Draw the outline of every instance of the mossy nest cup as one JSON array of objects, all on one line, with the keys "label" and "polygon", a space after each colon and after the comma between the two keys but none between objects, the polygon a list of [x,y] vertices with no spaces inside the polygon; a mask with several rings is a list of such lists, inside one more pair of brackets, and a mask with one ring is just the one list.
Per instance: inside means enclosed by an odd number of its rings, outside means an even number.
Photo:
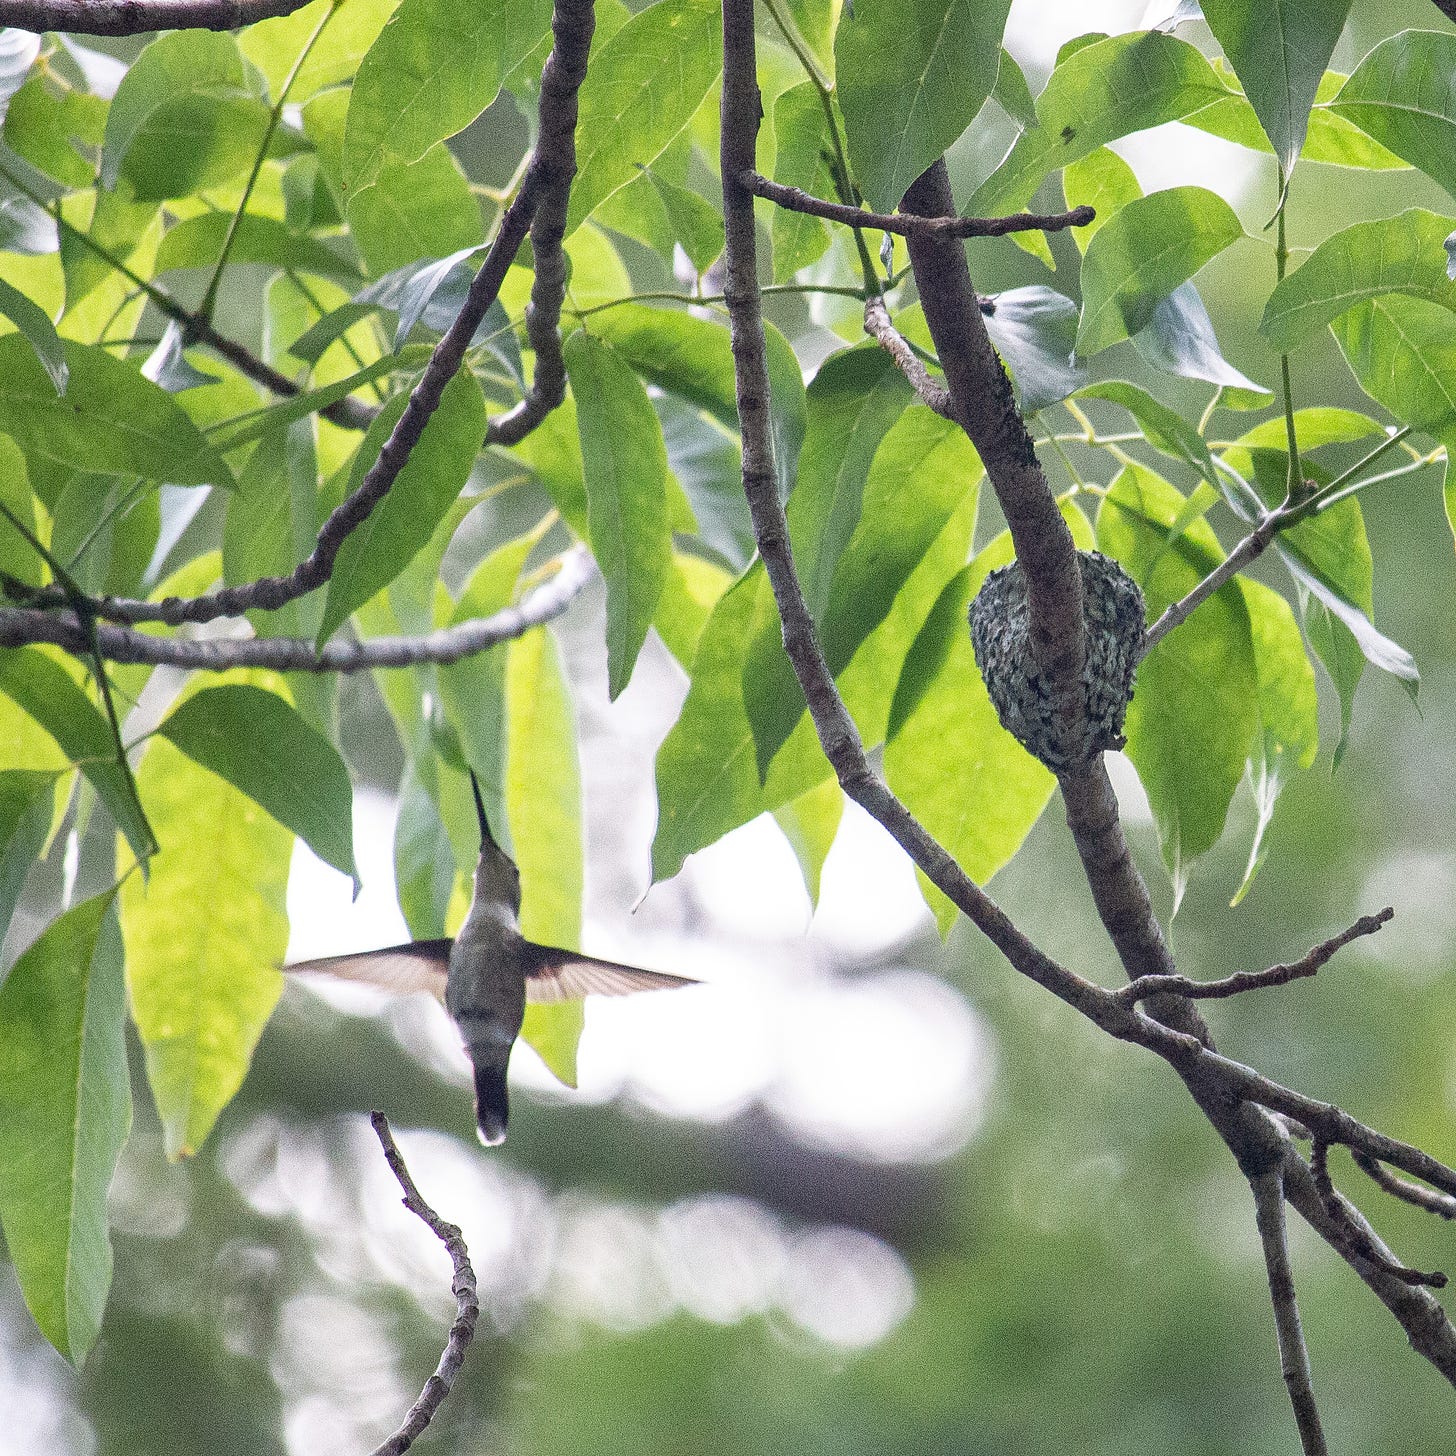
[{"label": "mossy nest cup", "polygon": [[1056,720],[1049,685],[1033,665],[1028,638],[1029,616],[1026,586],[1019,562],[995,570],[987,578],[968,612],[975,657],[1002,725],[1045,765],[1057,772],[1089,761],[1104,750],[1123,747],[1122,729],[1145,631],[1145,605],[1138,585],[1116,562],[1099,552],[1079,552],[1088,642],[1083,678],[1086,708],[1082,723],[1070,726]]}]

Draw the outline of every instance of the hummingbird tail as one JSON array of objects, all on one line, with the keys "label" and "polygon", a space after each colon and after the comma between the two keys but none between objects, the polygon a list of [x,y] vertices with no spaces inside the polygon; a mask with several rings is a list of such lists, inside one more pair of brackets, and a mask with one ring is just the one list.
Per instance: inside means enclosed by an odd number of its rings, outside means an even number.
[{"label": "hummingbird tail", "polygon": [[487,1146],[497,1146],[505,1140],[508,1117],[508,1099],[505,1066],[477,1065],[475,1069],[475,1083],[477,1118],[480,1141]]}]

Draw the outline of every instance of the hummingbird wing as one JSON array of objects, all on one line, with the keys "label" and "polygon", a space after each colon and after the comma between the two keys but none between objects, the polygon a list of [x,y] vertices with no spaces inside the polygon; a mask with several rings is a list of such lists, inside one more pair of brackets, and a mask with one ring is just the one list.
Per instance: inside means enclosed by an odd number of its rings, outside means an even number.
[{"label": "hummingbird wing", "polygon": [[643,991],[671,989],[701,984],[691,978],[653,971],[583,955],[578,952],[526,942],[526,990],[528,1003],[549,1003],[577,1000],[591,994],[617,996]]},{"label": "hummingbird wing", "polygon": [[453,942],[449,938],[414,942],[367,952],[320,958],[287,965],[283,969],[290,973],[326,974],[342,980],[365,984],[394,993],[427,992],[443,1002],[449,956]]}]

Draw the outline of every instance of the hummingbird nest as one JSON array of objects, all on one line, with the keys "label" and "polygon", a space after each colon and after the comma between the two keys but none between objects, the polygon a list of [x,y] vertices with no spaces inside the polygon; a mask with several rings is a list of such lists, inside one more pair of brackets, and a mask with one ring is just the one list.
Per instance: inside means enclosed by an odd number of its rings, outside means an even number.
[{"label": "hummingbird nest", "polygon": [[1086,714],[1075,727],[1058,720],[1048,683],[1034,665],[1028,637],[1029,613],[1025,580],[1018,562],[991,572],[970,607],[969,618],[975,658],[1001,722],[1034,756],[1055,772],[1089,761],[1104,750],[1123,747],[1122,727],[1133,684],[1145,627],[1144,600],[1136,583],[1115,561],[1100,553],[1079,551],[1086,627],[1086,659],[1083,675]]}]

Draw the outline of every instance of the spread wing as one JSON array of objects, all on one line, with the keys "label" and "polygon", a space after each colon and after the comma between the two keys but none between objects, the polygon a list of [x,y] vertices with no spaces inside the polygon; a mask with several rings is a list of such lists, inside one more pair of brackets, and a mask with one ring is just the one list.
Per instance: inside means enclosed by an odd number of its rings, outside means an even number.
[{"label": "spread wing", "polygon": [[368,952],[313,959],[283,967],[289,973],[319,973],[401,994],[424,991],[443,1001],[450,950],[453,943],[449,938],[415,942]]},{"label": "spread wing", "polygon": [[549,1003],[576,1000],[589,995],[619,996],[641,991],[672,989],[701,984],[693,979],[629,966],[554,947],[533,944],[528,946],[526,998],[530,1003]]}]

